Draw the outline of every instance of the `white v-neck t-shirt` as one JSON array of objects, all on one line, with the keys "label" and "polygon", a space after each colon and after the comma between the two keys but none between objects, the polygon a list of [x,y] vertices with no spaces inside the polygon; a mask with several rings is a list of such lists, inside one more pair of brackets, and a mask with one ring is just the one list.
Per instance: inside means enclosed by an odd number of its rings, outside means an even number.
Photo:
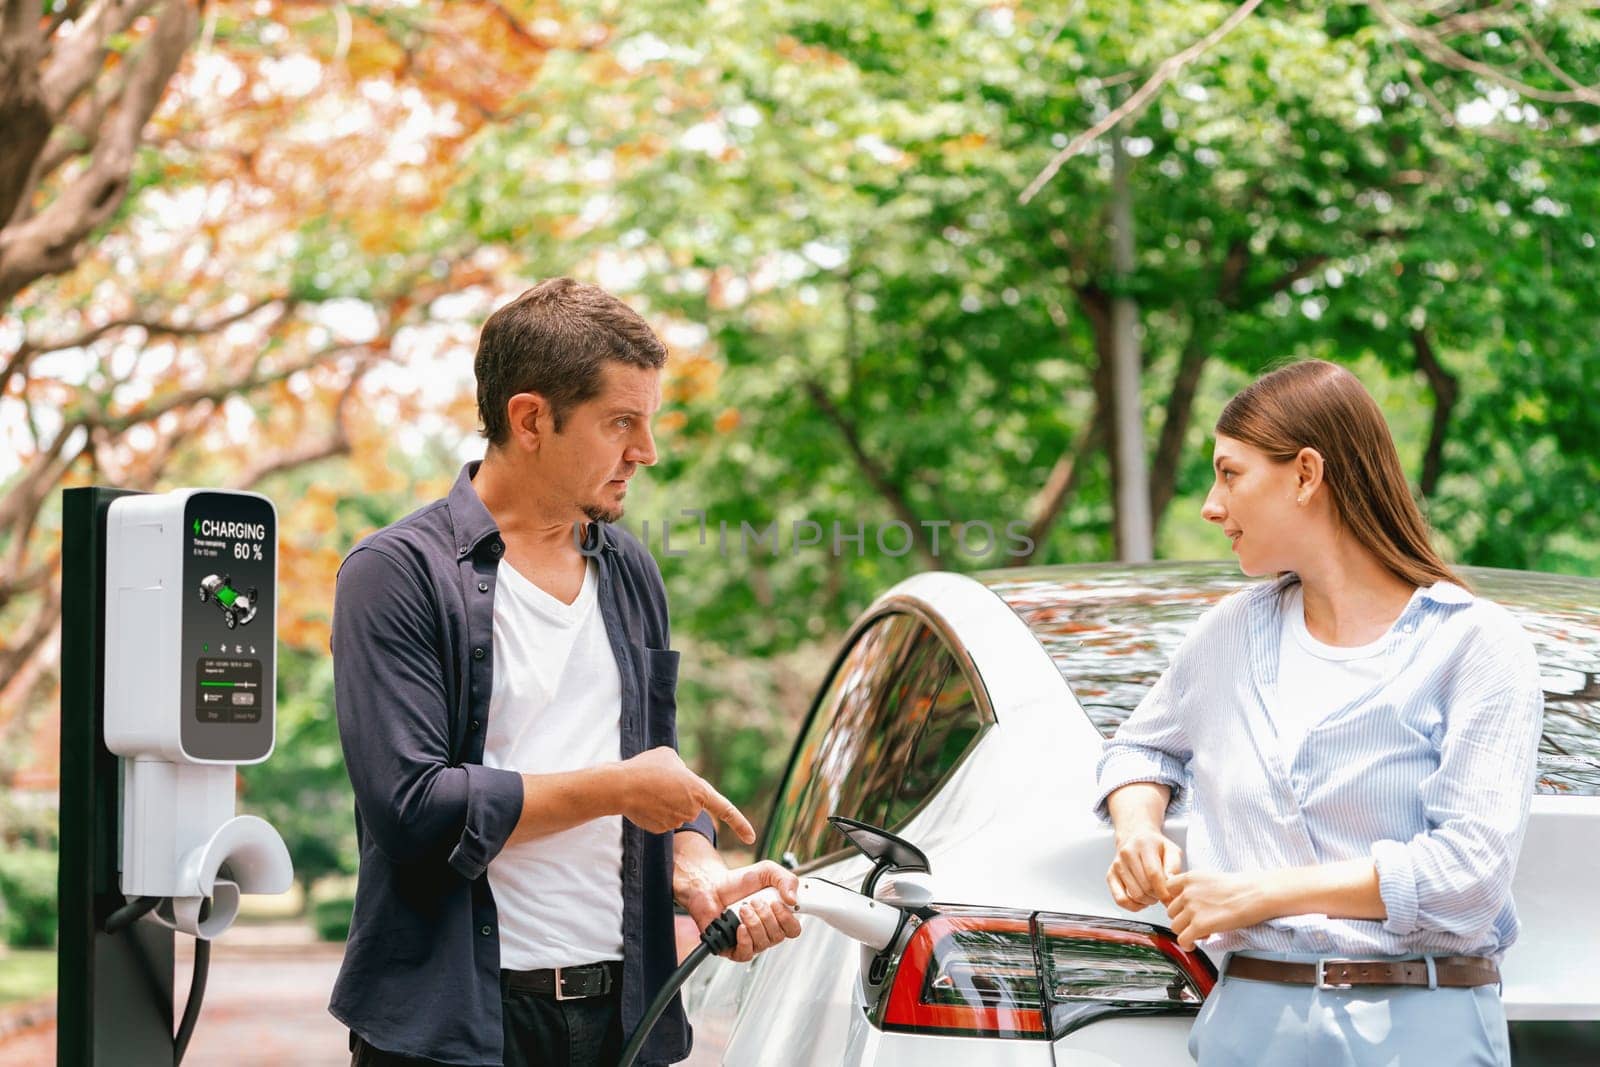
[{"label": "white v-neck t-shirt", "polygon": [[[493,621],[494,673],[483,764],[530,774],[573,771],[621,759],[621,680],[598,603],[596,567],[588,563],[580,593],[571,605],[561,602],[502,561],[499,566]],[[555,968],[623,958],[622,818],[613,816],[590,821],[562,832],[506,846],[489,864],[488,875],[498,912],[501,968],[516,970]]]},{"label": "white v-neck t-shirt", "polygon": [[1384,654],[1390,633],[1362,646],[1346,647],[1328,645],[1314,638],[1306,628],[1302,586],[1297,582],[1285,592],[1279,648],[1278,694],[1272,711],[1284,768],[1291,768],[1307,733],[1330,715],[1357,700],[1386,680],[1388,659]]}]

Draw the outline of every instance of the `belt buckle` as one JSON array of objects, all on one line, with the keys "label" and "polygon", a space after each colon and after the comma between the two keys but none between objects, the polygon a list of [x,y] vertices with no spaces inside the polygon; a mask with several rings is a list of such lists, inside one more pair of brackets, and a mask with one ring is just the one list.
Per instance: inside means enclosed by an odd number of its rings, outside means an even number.
[{"label": "belt buckle", "polygon": [[[555,996],[558,1001],[566,1001],[589,998],[607,993],[608,976],[603,964],[561,968],[555,968]],[[570,981],[577,991],[567,992],[566,987]],[[569,980],[564,971],[575,972]]]},{"label": "belt buckle", "polygon": [[555,984],[554,993],[556,1001],[561,1002],[570,1000],[583,999],[584,994],[577,994],[567,995],[564,991],[565,980],[562,973],[562,968],[558,967],[554,969]]},{"label": "belt buckle", "polygon": [[1315,971],[1315,988],[1320,989],[1337,990],[1353,988],[1353,983],[1348,982],[1338,983],[1329,983],[1326,979],[1326,959],[1318,958]]}]

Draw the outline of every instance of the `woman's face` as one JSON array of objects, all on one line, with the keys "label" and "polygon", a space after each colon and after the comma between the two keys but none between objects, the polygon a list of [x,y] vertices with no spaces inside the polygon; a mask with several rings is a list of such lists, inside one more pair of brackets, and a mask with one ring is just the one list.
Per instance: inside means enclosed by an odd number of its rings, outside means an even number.
[{"label": "woman's face", "polygon": [[1220,526],[1238,558],[1243,574],[1255,576],[1294,570],[1295,549],[1306,533],[1306,510],[1297,499],[1303,490],[1295,461],[1277,463],[1255,448],[1234,438],[1218,434],[1214,447],[1214,483],[1202,507],[1203,518]]}]

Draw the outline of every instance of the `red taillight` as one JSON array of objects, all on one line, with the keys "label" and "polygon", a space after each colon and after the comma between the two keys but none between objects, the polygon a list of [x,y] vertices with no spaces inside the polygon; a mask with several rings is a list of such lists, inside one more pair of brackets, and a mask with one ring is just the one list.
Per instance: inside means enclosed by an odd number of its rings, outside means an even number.
[{"label": "red taillight", "polygon": [[887,1029],[926,1030],[990,1036],[1040,1038],[1047,1036],[1039,996],[1039,972],[1034,956],[1029,915],[966,912],[949,909],[923,922],[905,947],[883,1010],[881,1024]]},{"label": "red taillight", "polygon": [[1214,984],[1211,970],[1201,957],[1181,950],[1169,933],[1145,924],[1093,917],[943,907],[914,932],[903,952],[888,994],[880,1004],[880,1023],[885,1029],[1050,1040],[1104,1015],[1193,1012]]}]

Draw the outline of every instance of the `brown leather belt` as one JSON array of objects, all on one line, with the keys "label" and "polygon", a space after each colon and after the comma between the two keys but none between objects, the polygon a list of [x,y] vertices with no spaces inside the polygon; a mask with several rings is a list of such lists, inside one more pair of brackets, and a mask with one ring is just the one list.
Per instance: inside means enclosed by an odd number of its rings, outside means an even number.
[{"label": "brown leather belt", "polygon": [[[1236,955],[1228,960],[1225,977],[1316,986],[1320,988],[1348,988],[1356,986],[1430,986],[1429,971],[1426,959],[1397,961],[1329,959],[1302,963],[1272,960]],[[1472,987],[1497,983],[1501,980],[1497,966],[1489,958],[1469,956],[1437,956],[1433,958],[1437,987]]]},{"label": "brown leather belt", "polygon": [[608,961],[589,965],[522,971],[502,970],[502,977],[508,989],[555,997],[558,1002],[605,995],[621,987],[621,961]]}]

